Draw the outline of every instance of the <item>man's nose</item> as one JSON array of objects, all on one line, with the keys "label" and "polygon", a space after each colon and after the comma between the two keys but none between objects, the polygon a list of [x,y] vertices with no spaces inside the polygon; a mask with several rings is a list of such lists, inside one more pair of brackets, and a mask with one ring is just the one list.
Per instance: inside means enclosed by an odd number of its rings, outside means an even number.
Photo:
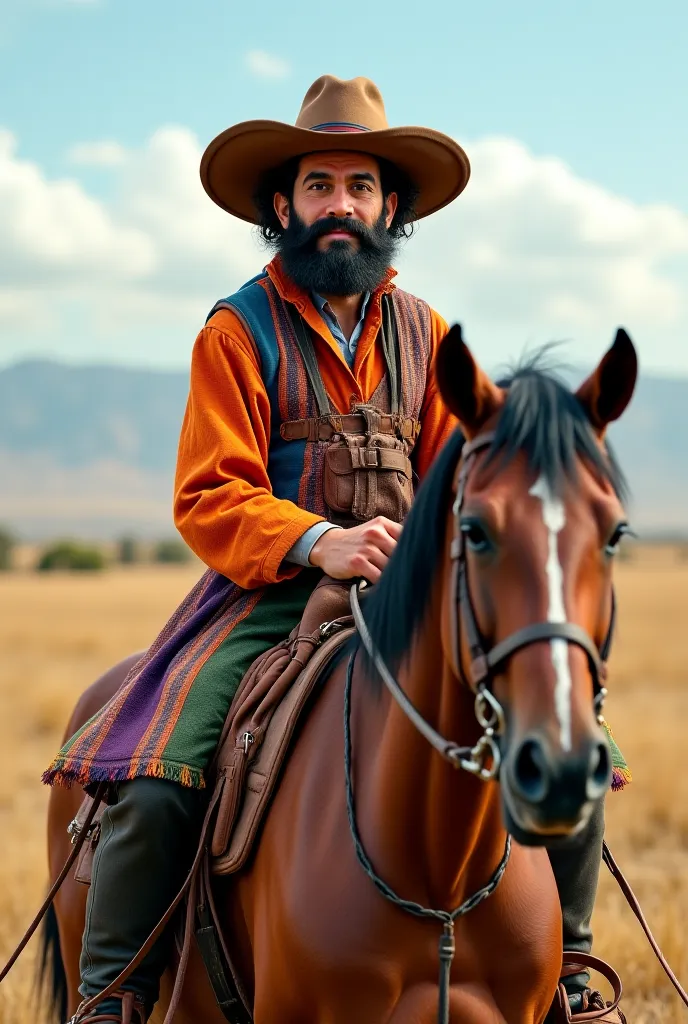
[{"label": "man's nose", "polygon": [[331,194],[330,201],[328,208],[328,215],[340,218],[344,217],[353,216],[354,211],[352,198],[346,186],[343,185],[335,188]]}]

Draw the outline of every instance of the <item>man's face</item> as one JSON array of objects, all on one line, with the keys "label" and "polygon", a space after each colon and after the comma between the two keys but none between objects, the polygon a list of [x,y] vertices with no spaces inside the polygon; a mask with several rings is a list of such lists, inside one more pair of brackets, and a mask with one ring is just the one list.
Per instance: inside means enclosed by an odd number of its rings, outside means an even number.
[{"label": "man's face", "polygon": [[[384,201],[377,159],[367,155],[337,151],[304,156],[301,160],[294,187],[292,203],[286,196],[275,195],[275,209],[283,229],[288,227],[291,209],[308,228],[318,220],[329,217],[357,219],[369,228],[373,228],[384,212],[386,228],[390,227],[397,205],[397,195],[391,194]],[[325,251],[333,241],[346,242],[357,248],[359,243],[357,238],[342,230],[322,236],[318,241],[318,251]]]},{"label": "man's face", "polygon": [[354,296],[376,289],[382,282],[396,247],[396,239],[389,231],[397,206],[397,195],[383,196],[378,163],[372,156],[341,152],[307,155],[301,159],[292,197],[276,193],[273,207],[285,232],[277,244],[287,275],[302,289],[324,295]]}]

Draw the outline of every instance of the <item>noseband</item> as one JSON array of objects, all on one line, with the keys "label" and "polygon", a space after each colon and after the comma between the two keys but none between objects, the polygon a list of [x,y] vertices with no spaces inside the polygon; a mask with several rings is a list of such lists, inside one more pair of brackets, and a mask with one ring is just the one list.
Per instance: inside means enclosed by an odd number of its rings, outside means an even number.
[{"label": "noseband", "polygon": [[[492,692],[495,675],[516,652],[535,643],[558,639],[581,648],[586,654],[593,682],[594,704],[599,724],[603,723],[602,708],[607,692],[604,685],[615,622],[615,598],[612,590],[611,618],[606,635],[600,649],[581,627],[573,623],[542,621],[526,625],[489,648],[481,635],[468,587],[466,549],[460,521],[468,478],[478,453],[491,446],[495,435],[491,432],[482,434],[463,446],[456,476],[456,495],[453,507],[454,531],[451,546],[453,603],[457,611],[451,621],[453,666],[458,677],[466,683],[475,695],[475,716],[484,733],[473,747],[460,746],[442,736],[423,718],[404,692],[375,646],[362,614],[358,594],[360,583],[351,588],[351,605],[355,623],[365,650],[391,694],[416,728],[447,761],[487,781],[498,777],[501,764],[499,738],[504,732],[505,718],[503,709]],[[462,663],[460,635],[461,628],[465,631],[470,657],[469,671],[465,671]]]}]

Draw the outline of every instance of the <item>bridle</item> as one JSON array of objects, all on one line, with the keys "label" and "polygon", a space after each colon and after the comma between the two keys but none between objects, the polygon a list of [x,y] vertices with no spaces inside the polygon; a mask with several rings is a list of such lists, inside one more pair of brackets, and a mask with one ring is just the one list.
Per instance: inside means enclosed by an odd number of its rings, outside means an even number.
[{"label": "bridle", "polygon": [[[599,724],[604,722],[602,711],[606,690],[607,662],[614,632],[616,605],[612,587],[610,620],[604,640],[599,648],[581,627],[565,622],[539,622],[523,627],[489,648],[483,639],[470,597],[464,536],[461,529],[461,517],[467,481],[477,454],[492,445],[495,434],[487,432],[464,444],[455,475],[454,529],[451,547],[453,604],[457,612],[452,618],[452,655],[454,672],[475,694],[475,716],[484,733],[473,747],[462,747],[444,737],[422,717],[394,677],[374,644],[362,614],[359,599],[360,582],[351,588],[351,604],[354,620],[363,646],[386,686],[403,712],[437,752],[455,767],[463,769],[487,781],[498,777],[501,764],[499,741],[505,726],[504,710],[491,691],[495,673],[518,651],[540,641],[559,639],[579,647],[587,656],[594,687],[594,704]],[[399,908],[419,917],[432,918],[444,924],[439,946],[440,975],[437,1024],[449,1024],[449,997],[452,961],[455,953],[454,924],[462,916],[493,893],[504,874],[511,853],[511,838],[508,833],[503,856],[486,885],[452,912],[432,910],[400,898],[377,874],[364,849],[356,822],[351,770],[350,706],[355,652],[350,657],[346,678],[344,724],[347,813],[357,859],[380,893]],[[662,954],[631,889],[604,842],[603,857],[639,921],[662,967],[687,1007],[688,996]],[[602,1012],[616,1008],[621,996],[620,980],[600,960],[592,965],[616,981],[614,1002]],[[465,630],[470,656],[469,672],[464,670],[461,654],[461,629]],[[593,1012],[585,1016],[601,1020],[602,1014]],[[579,954],[567,954],[577,966]]]},{"label": "bridle", "polygon": [[[451,617],[451,639],[453,666],[456,675],[466,683],[475,695],[475,716],[484,733],[473,747],[460,746],[444,737],[424,719],[404,692],[375,646],[362,613],[359,598],[360,582],[351,588],[351,605],[355,623],[365,650],[392,696],[415,727],[441,756],[453,764],[487,781],[498,777],[502,761],[499,741],[505,726],[504,711],[492,690],[495,675],[516,652],[535,643],[557,639],[581,648],[586,654],[593,682],[594,706],[599,724],[603,722],[602,710],[606,694],[607,663],[613,637],[616,605],[612,589],[610,619],[605,639],[599,648],[587,633],[575,623],[542,621],[525,626],[489,647],[482,636],[470,595],[468,582],[465,538],[461,528],[461,517],[467,482],[478,453],[490,447],[495,437],[494,432],[486,432],[464,443],[455,477],[455,500],[453,506],[454,531],[451,544],[453,605],[457,613]],[[464,669],[461,653],[461,629],[465,634],[470,655],[468,671]]]},{"label": "bridle", "polygon": [[[405,715],[438,753],[455,767],[463,769],[486,781],[498,778],[502,761],[499,740],[505,729],[505,712],[491,690],[495,674],[518,651],[537,642],[558,639],[580,647],[587,655],[594,686],[594,703],[600,723],[605,694],[606,664],[613,633],[615,604],[612,591],[612,611],[606,637],[599,649],[583,629],[572,623],[543,621],[525,626],[489,648],[482,637],[470,596],[468,583],[466,549],[461,521],[466,485],[477,454],[492,445],[495,434],[487,432],[464,444],[455,475],[454,528],[451,545],[453,605],[457,613],[452,616],[452,654],[454,671],[471,689],[475,697],[475,716],[484,733],[473,747],[460,746],[440,734],[418,711],[397,681],[374,644],[361,610],[359,595],[360,581],[351,587],[351,604],[354,620],[363,646],[386,686]],[[348,819],[356,857],[365,872],[382,896],[397,907],[414,916],[441,922],[443,926],[438,952],[440,966],[437,1024],[448,1024],[451,965],[455,954],[454,929],[456,921],[494,893],[505,872],[511,854],[511,837],[507,832],[503,856],[486,884],[452,911],[435,910],[402,898],[378,874],[364,847],[356,819],[355,799],[352,779],[351,696],[356,650],[349,657],[344,698],[345,787]],[[465,631],[470,657],[469,672],[464,671],[461,655],[461,628]]]}]

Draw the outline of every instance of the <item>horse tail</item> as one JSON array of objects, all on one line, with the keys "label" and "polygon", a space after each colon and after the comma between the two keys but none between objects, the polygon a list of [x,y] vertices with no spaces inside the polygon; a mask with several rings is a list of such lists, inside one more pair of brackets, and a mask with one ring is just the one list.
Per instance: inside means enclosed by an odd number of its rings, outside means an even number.
[{"label": "horse tail", "polygon": [[51,904],[42,923],[40,937],[41,944],[38,960],[37,992],[39,997],[45,999],[49,1016],[48,1020],[63,1022],[67,1019],[68,1009],[68,994],[67,979],[61,952],[57,917],[55,907]]}]

